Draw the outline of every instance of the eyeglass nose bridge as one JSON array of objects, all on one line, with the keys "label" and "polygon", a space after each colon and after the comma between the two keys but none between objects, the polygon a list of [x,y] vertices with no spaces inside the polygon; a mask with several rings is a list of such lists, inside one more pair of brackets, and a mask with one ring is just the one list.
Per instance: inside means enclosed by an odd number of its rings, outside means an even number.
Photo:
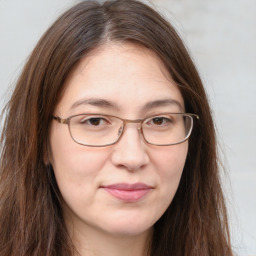
[{"label": "eyeglass nose bridge", "polygon": [[143,119],[137,119],[133,120],[129,119],[123,119],[123,125],[119,128],[118,133],[118,137],[119,135],[118,141],[120,140],[124,132],[126,125],[130,123],[137,123],[139,124],[138,128],[137,128],[140,133],[142,136],[144,140],[145,140],[142,128],[142,125]]},{"label": "eyeglass nose bridge", "polygon": [[140,126],[142,124],[143,120],[144,119],[133,119],[135,120],[127,119],[123,119],[124,125],[124,126],[128,123],[140,123]]}]

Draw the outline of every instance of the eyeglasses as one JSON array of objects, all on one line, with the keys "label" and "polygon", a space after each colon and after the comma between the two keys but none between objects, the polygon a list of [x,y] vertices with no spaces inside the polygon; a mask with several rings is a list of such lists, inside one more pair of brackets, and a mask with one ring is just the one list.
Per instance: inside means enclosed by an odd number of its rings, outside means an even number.
[{"label": "eyeglasses", "polygon": [[141,119],[129,120],[110,115],[100,114],[85,113],[83,114],[73,115],[65,119],[55,116],[51,118],[62,124],[68,124],[70,134],[73,140],[77,143],[85,146],[96,147],[102,147],[112,145],[119,141],[125,129],[126,124],[131,123],[139,123],[138,129],[147,143],[158,146],[166,146],[179,144],[187,140],[191,134],[193,126],[193,118],[199,119],[199,116],[195,114],[181,113],[163,113]]}]

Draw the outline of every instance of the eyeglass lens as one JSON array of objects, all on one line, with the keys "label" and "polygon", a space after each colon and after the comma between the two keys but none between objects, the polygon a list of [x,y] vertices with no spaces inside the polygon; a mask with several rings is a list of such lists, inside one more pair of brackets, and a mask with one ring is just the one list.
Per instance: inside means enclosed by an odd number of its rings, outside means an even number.
[{"label": "eyeglass lens", "polygon": [[[113,116],[103,115],[82,114],[82,115],[73,116],[70,120],[69,125],[70,133],[74,141],[82,145],[95,146],[111,145],[118,141],[123,131],[125,122],[121,119]],[[143,120],[141,127],[143,136],[148,143],[156,145],[168,145],[181,143],[188,138],[191,132],[193,124],[193,118],[188,115],[187,114],[175,114],[162,114]]]}]

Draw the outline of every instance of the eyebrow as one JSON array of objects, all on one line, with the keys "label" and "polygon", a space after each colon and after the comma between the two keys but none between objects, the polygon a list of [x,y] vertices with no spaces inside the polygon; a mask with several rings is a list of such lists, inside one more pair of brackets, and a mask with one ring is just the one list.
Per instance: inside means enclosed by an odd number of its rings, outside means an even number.
[{"label": "eyebrow", "polygon": [[81,99],[72,104],[71,108],[69,109],[73,109],[78,107],[82,105],[90,105],[100,107],[108,108],[112,109],[116,109],[118,110],[119,108],[115,103],[108,100],[97,98],[85,98]]},{"label": "eyebrow", "polygon": [[172,99],[159,99],[161,100],[156,100],[146,103],[147,104],[143,107],[143,111],[147,111],[152,109],[154,108],[166,106],[175,105],[180,109],[181,112],[183,109],[182,105],[179,101]]},{"label": "eyebrow", "polygon": [[[70,109],[73,109],[78,107],[82,105],[90,105],[99,107],[112,109],[116,110],[120,110],[120,107],[115,103],[111,101],[105,99],[97,98],[83,98],[73,103]],[[154,108],[166,106],[174,105],[178,107],[182,112],[183,108],[182,105],[179,101],[172,99],[161,99],[157,100],[151,101],[147,103],[142,107],[142,111],[144,111],[145,112]]]}]

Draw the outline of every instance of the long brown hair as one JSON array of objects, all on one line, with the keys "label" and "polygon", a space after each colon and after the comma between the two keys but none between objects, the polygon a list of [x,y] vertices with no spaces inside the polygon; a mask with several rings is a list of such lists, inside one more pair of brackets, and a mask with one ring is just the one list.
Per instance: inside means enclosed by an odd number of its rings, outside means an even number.
[{"label": "long brown hair", "polygon": [[72,256],[74,249],[63,220],[62,203],[51,166],[45,164],[45,152],[47,148],[48,133],[52,114],[62,95],[66,78],[79,61],[91,51],[108,41],[117,42],[132,42],[145,46],[157,54],[165,64],[173,79],[179,87],[184,98],[186,111],[200,115],[200,120],[196,122],[189,144],[188,156],[178,190],[171,204],[165,213],[155,224],[150,252],[151,256],[211,256],[232,256],[225,203],[220,182],[217,158],[215,132],[208,101],[200,77],[183,43],[171,25],[155,11],[141,2],[133,0],[106,1],[103,5],[93,1],[84,1],[67,11],[53,24],[41,38],[28,60],[18,81],[12,96],[5,108],[6,117],[1,138],[0,206],[0,256]]}]

